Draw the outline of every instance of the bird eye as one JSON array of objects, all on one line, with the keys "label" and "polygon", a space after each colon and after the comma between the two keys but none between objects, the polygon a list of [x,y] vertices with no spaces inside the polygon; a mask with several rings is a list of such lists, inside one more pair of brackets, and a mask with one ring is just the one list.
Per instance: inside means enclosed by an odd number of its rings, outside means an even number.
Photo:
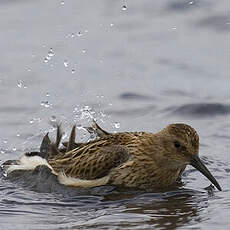
[{"label": "bird eye", "polygon": [[181,145],[177,140],[176,142],[175,140],[174,145],[176,148],[180,148],[181,146]]}]

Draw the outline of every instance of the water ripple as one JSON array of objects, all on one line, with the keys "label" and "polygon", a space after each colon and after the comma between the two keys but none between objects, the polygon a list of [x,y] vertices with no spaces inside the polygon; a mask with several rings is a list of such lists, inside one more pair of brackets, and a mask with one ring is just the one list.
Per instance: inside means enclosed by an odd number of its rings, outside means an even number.
[{"label": "water ripple", "polygon": [[171,107],[167,109],[167,111],[171,111],[171,114],[179,115],[183,116],[192,117],[208,117],[220,115],[226,115],[230,113],[230,105],[227,105],[219,103],[190,103],[192,104],[187,104],[180,106]]}]

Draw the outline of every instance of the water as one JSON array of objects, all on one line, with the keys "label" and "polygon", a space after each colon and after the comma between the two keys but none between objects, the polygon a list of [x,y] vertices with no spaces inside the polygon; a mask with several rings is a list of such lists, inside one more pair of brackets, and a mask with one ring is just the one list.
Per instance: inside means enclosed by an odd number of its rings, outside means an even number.
[{"label": "water", "polygon": [[[230,225],[229,216],[230,212],[229,167],[230,113],[229,46],[230,32],[229,1],[200,0],[192,1],[180,0],[144,1],[116,1],[110,0],[92,1],[44,1],[12,1],[2,0],[0,4],[0,24],[1,28],[0,45],[0,126],[0,163],[20,156],[23,152],[37,149],[43,136],[48,132],[54,137],[54,124],[61,121],[66,137],[75,121],[78,125],[77,141],[86,141],[89,137],[84,129],[94,117],[102,127],[109,131],[158,131],[169,123],[184,122],[193,126],[200,135],[200,156],[217,179],[223,188],[222,192],[206,188],[210,183],[203,175],[189,167],[183,176],[183,185],[169,190],[154,193],[139,191],[119,191],[115,188],[103,187],[85,191],[60,187],[48,172],[42,170],[34,173],[32,178],[9,180],[0,177],[0,225],[2,229],[165,229],[228,229]],[[63,63],[68,59],[68,69]]]}]

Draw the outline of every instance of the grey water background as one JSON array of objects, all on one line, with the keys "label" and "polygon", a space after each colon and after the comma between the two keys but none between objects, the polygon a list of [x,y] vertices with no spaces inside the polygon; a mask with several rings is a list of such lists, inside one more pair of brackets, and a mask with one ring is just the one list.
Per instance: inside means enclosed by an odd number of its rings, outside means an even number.
[{"label": "grey water background", "polygon": [[229,187],[230,163],[229,151],[230,143],[230,71],[229,67],[230,53],[230,3],[226,0],[219,1],[207,0],[116,1],[112,0],[78,1],[74,0],[56,1],[0,0],[0,164],[6,160],[18,158],[24,152],[38,149],[43,135],[49,131],[51,136],[55,136],[54,124],[61,121],[66,140],[72,124],[77,123],[77,141],[85,141],[89,138],[83,127],[90,124],[94,117],[104,129],[112,132],[129,131],[147,131],[156,132],[170,123],[183,122],[192,125],[200,134],[200,156],[223,188],[222,192],[205,190],[210,183],[203,175],[189,167],[183,176],[183,184],[180,188],[154,193],[139,191],[118,191],[108,187],[97,188],[85,191],[61,187],[43,170],[34,173],[33,177],[15,181],[8,180],[1,174],[0,183],[0,229],[7,229],[228,229],[230,225],[230,191]]}]

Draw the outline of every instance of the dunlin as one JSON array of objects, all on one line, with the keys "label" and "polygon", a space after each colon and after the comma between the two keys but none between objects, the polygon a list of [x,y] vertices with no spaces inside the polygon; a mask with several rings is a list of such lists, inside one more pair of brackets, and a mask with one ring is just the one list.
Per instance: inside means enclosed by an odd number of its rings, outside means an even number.
[{"label": "dunlin", "polygon": [[87,131],[97,134],[96,139],[86,143],[75,143],[75,125],[73,128],[68,142],[64,143],[64,147],[59,148],[61,137],[60,127],[57,128],[57,134],[56,143],[51,143],[48,134],[44,137],[40,148],[40,152],[32,152],[24,154],[19,160],[5,162],[4,166],[7,172],[10,173],[15,170],[33,170],[39,165],[46,165],[57,176],[60,183],[68,186],[83,187],[93,187],[107,184],[111,185],[144,189],[154,189],[165,188],[172,185],[178,181],[182,173],[187,165],[191,165],[197,169],[213,183],[218,190],[222,189],[216,180],[200,159],[198,155],[199,149],[199,137],[197,133],[191,126],[184,124],[171,124],[157,133],[136,132],[109,133],[101,129],[95,122]]}]

